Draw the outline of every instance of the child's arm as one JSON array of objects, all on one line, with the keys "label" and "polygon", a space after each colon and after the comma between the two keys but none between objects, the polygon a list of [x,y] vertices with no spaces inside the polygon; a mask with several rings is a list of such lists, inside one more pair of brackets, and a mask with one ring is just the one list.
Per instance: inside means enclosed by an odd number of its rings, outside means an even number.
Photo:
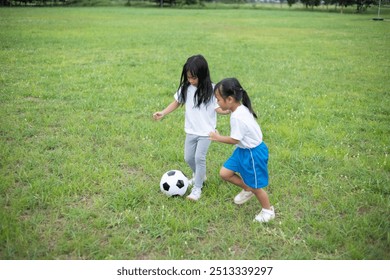
[{"label": "child's arm", "polygon": [[156,112],[153,114],[153,118],[156,120],[160,120],[161,119],[166,115],[172,112],[177,109],[180,105],[180,103],[175,100],[170,104],[162,111]]},{"label": "child's arm", "polygon": [[210,132],[209,135],[209,139],[213,141],[222,142],[220,143],[230,144],[234,145],[239,143],[239,140],[237,140],[229,136],[224,136],[220,135],[218,131],[217,130],[214,132]]},{"label": "child's arm", "polygon": [[232,112],[229,110],[224,110],[219,107],[215,110],[218,114],[225,115],[229,114]]}]

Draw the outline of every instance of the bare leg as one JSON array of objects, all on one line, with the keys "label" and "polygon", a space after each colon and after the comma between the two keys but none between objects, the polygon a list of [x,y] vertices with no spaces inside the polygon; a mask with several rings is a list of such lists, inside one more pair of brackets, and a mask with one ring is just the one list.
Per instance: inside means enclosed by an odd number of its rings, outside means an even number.
[{"label": "bare leg", "polygon": [[263,208],[267,209],[271,209],[271,207],[267,193],[262,189],[257,189],[251,188],[245,184],[241,177],[239,176],[234,172],[226,168],[222,167],[220,171],[220,175],[222,179],[244,189],[245,191],[249,191],[253,192]]},{"label": "bare leg", "polygon": [[270,210],[271,208],[270,202],[267,193],[262,189],[251,189],[251,190],[255,195],[258,200],[262,206],[262,208]]},{"label": "bare leg", "polygon": [[240,176],[239,176],[234,172],[224,167],[222,167],[220,171],[220,175],[222,179],[235,185],[239,187],[240,187],[246,191],[251,191],[252,189],[246,185]]}]

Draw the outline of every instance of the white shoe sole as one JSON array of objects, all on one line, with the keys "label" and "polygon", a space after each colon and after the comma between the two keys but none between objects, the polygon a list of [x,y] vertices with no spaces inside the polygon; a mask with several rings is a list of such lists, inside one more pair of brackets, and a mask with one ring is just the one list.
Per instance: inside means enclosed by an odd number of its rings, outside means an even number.
[{"label": "white shoe sole", "polygon": [[245,203],[251,199],[254,195],[253,193],[252,195],[243,200],[238,201],[234,200],[234,203],[238,205],[244,204]]}]

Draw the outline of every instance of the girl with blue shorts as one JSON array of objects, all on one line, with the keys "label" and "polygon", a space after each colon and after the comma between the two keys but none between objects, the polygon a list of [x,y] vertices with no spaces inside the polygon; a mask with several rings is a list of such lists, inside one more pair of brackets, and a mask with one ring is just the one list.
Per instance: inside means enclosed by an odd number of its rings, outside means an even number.
[{"label": "girl with blue shorts", "polygon": [[246,202],[255,195],[262,207],[261,211],[254,220],[262,223],[267,222],[275,218],[274,207],[270,205],[268,196],[264,189],[268,184],[268,149],[266,145],[263,141],[263,136],[260,127],[256,121],[257,117],[252,108],[250,99],[247,93],[242,87],[236,78],[228,78],[221,81],[215,85],[214,91],[218,104],[222,110],[231,110],[231,116],[230,121],[231,131],[230,136],[222,136],[217,131],[209,132],[209,140],[236,145],[236,148],[231,156],[224,164],[220,171],[220,175],[222,179],[242,188],[242,190],[234,199],[235,204],[242,204]]}]

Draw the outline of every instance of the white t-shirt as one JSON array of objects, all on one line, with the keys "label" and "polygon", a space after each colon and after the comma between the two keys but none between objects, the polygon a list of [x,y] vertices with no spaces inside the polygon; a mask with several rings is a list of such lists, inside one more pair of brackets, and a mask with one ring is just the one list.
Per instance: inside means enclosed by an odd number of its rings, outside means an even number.
[{"label": "white t-shirt", "polygon": [[261,129],[259,125],[253,115],[246,106],[240,105],[235,111],[231,113],[230,123],[231,127],[231,131],[230,135],[232,138],[240,141],[236,146],[243,148],[253,148],[257,146],[262,143],[262,139],[263,137]]},{"label": "white t-shirt", "polygon": [[[201,103],[200,107],[195,107],[194,100],[194,96],[197,89],[195,86],[190,85],[187,89],[187,93],[185,105],[185,132],[188,134],[192,134],[200,136],[208,136],[211,131],[215,131],[216,128],[217,118],[216,110],[219,106],[216,99],[213,94],[211,98],[207,105]],[[174,94],[175,100],[179,102],[179,91]]]}]

